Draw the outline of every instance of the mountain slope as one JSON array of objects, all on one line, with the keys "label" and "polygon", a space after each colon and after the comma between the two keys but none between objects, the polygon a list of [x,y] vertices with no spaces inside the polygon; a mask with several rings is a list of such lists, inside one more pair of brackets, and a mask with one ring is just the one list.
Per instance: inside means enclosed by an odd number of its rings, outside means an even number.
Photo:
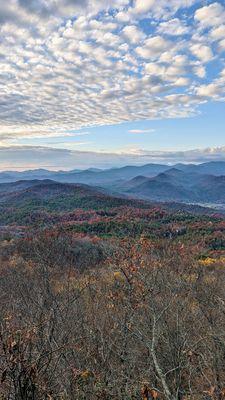
[{"label": "mountain slope", "polygon": [[[7,193],[24,190],[24,189],[28,189],[28,188],[40,185],[40,180],[34,179],[36,180],[22,180],[14,182],[6,183],[0,183],[0,193]],[[52,181],[48,179],[41,181],[44,184],[50,184]]]},{"label": "mountain slope", "polygon": [[126,188],[127,193],[132,194],[138,197],[151,200],[164,201],[172,201],[212,203],[220,203],[225,204],[225,176],[202,175],[194,172],[188,173],[173,168],[153,178],[148,178],[142,177],[142,182],[134,179],[128,182],[124,186]]},{"label": "mountain slope", "polygon": [[[17,223],[21,224],[26,223],[32,219],[34,215],[39,213],[48,215],[48,213],[62,213],[77,210],[75,209],[94,210],[105,209],[123,206],[143,207],[145,208],[150,207],[149,203],[145,203],[133,199],[114,196],[105,193],[100,189],[92,187],[86,185],[61,183],[48,180],[36,182],[27,188],[18,190],[18,182],[11,184],[8,192],[1,190],[5,184],[0,184],[0,225]],[[13,192],[13,184],[15,189]]]},{"label": "mountain slope", "polygon": [[154,178],[153,179],[149,179],[145,182],[129,190],[128,189],[128,193],[136,195],[141,198],[150,199],[156,201],[192,201],[192,193],[187,190],[181,186],[177,186],[169,182],[161,182]]}]

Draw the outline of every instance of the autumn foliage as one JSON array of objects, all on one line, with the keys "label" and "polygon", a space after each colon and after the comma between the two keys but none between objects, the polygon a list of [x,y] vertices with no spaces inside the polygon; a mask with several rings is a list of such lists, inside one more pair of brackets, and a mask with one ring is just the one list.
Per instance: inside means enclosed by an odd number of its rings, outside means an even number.
[{"label": "autumn foliage", "polygon": [[32,399],[91,400],[154,400],[225,399],[225,294],[224,290],[225,272],[225,225],[223,219],[218,217],[197,217],[190,214],[170,213],[158,209],[142,209],[121,208],[63,215],[57,223],[41,229],[25,229],[22,235],[3,237],[0,243],[0,399],[28,400]]}]

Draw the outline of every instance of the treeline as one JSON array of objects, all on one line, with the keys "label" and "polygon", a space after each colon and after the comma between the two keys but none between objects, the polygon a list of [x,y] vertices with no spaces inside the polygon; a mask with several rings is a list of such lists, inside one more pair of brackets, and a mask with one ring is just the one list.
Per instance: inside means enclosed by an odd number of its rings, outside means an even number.
[{"label": "treeline", "polygon": [[95,238],[76,237],[63,233],[45,232],[33,237],[1,243],[0,276],[0,375],[0,398],[6,400],[54,399],[69,400],[118,400],[164,399],[169,400],[194,399],[223,399],[225,383],[225,294],[224,290],[225,258],[220,254],[206,258],[204,244],[191,244],[165,239],[154,241],[142,237],[136,242],[130,239],[105,241]]}]

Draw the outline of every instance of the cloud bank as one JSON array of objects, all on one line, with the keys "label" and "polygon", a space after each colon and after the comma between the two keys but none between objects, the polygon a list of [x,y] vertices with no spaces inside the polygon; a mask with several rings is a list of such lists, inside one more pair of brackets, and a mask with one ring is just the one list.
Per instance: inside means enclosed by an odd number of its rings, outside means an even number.
[{"label": "cloud bank", "polygon": [[225,147],[200,149],[184,151],[169,151],[165,152],[159,151],[150,151],[139,149],[134,149],[126,151],[114,153],[94,152],[77,151],[71,150],[40,147],[33,147],[29,146],[19,147],[0,147],[0,170],[20,170],[41,168],[45,168],[55,170],[61,169],[65,170],[76,169],[84,169],[92,167],[107,168],[129,165],[142,165],[148,163],[159,163],[174,164],[179,162],[190,163],[198,163],[217,160],[225,161]]}]

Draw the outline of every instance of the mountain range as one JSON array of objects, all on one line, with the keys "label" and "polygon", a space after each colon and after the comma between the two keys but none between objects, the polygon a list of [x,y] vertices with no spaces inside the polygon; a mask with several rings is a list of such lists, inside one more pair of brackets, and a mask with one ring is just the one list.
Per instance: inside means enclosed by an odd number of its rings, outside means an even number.
[{"label": "mountain range", "polygon": [[46,189],[48,200],[51,191],[53,198],[60,193],[60,196],[82,191],[84,189],[89,192],[94,190],[103,196],[107,196],[119,198],[133,198],[152,201],[212,204],[220,204],[225,205],[225,162],[217,162],[219,161],[200,164],[177,164],[173,166],[160,164],[149,164],[142,166],[129,166],[104,170],[96,169],[64,171],[51,171],[43,169],[15,172],[9,171],[0,173],[0,204],[7,201],[9,205],[13,198],[18,202],[23,193],[27,201],[31,193],[35,197],[35,201],[44,201]]},{"label": "mountain range", "polygon": [[148,177],[153,177],[159,174],[174,168],[189,173],[216,175],[215,176],[225,175],[225,162],[215,161],[217,162],[211,162],[195,165],[197,164],[176,164],[172,166],[171,165],[155,164],[147,164],[143,166],[127,166],[119,168],[115,168],[104,170],[93,168],[85,170],[57,171],[51,171],[44,169],[29,170],[21,172],[15,171],[8,171],[0,172],[0,183],[14,182],[20,180],[49,179],[61,182],[74,183],[81,183],[93,185],[106,185],[121,181],[125,181],[141,175]]}]

